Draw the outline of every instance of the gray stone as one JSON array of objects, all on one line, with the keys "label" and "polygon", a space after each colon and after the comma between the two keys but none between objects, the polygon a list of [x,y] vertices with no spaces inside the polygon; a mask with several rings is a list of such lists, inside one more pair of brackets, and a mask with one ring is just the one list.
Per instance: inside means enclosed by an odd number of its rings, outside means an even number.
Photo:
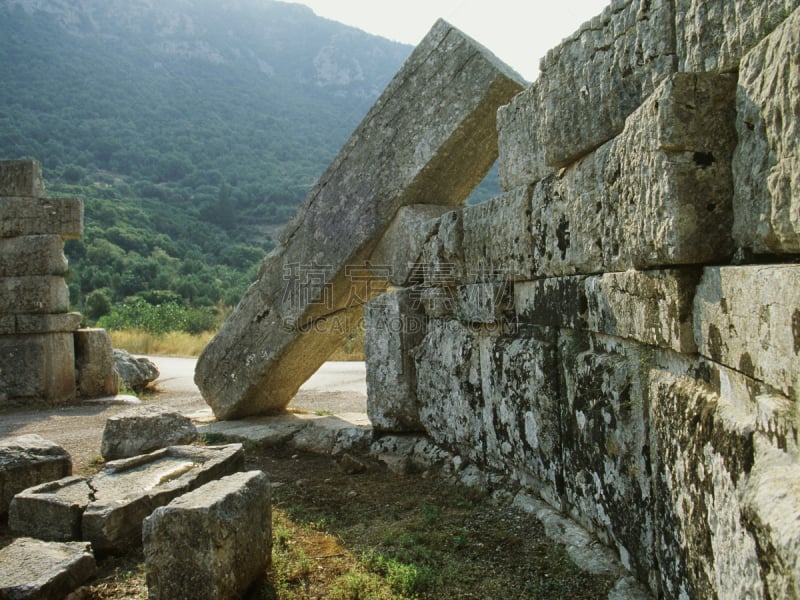
[{"label": "gray stone", "polygon": [[796,301],[800,294],[800,264],[733,267],[706,267],[699,285],[694,303],[694,330],[697,347],[702,355],[763,382],[796,402],[800,399],[800,371],[797,366],[800,353],[800,310]]},{"label": "gray stone", "polygon": [[39,540],[21,538],[0,549],[0,598],[11,600],[61,600],[96,574],[96,563],[89,544],[79,542],[65,543],[44,542]]},{"label": "gray stone", "polygon": [[[800,51],[800,42],[797,32],[800,27],[800,9],[797,9],[787,20],[743,58],[740,66],[737,93],[737,130],[739,141],[733,158],[734,188],[734,236],[737,244],[756,253],[800,253],[800,142],[797,132],[800,127],[800,117],[796,108],[800,102],[800,72],[796,58]],[[782,2],[763,2],[762,6],[800,4],[796,2]]]},{"label": "gray stone", "polygon": [[289,442],[291,446],[300,450],[326,455],[337,454],[353,447],[366,445],[372,433],[368,418],[362,413],[345,413],[340,415],[330,415],[318,417],[312,420],[310,426],[302,429],[295,434]]},{"label": "gray stone", "polygon": [[372,253],[369,259],[375,273],[384,272],[392,285],[401,287],[414,284],[421,280],[424,266],[421,262],[422,247],[438,225],[436,219],[444,213],[450,211],[453,207],[424,204],[420,204],[401,207]]},{"label": "gray stone", "polygon": [[315,371],[349,330],[319,332],[318,322],[342,318],[342,311],[357,309],[368,297],[354,297],[349,270],[363,264],[401,206],[422,203],[460,205],[489,169],[497,157],[495,110],[523,88],[521,79],[486,50],[443,21],[439,20],[403,66],[307,197],[283,233],[278,247],[266,258],[256,283],[251,287],[219,333],[205,349],[197,364],[196,383],[218,418],[229,419],[250,414],[276,412],[286,406],[302,383]]},{"label": "gray stone", "polygon": [[65,313],[69,311],[69,291],[65,279],[61,276],[23,276],[0,278],[0,313],[9,313],[13,314],[24,313]]},{"label": "gray stone", "polygon": [[93,491],[88,480],[81,476],[70,476],[31,487],[17,494],[12,501],[9,510],[9,526],[12,531],[19,535],[51,541],[67,541],[80,540],[82,536],[81,526],[83,513],[90,502]]},{"label": "gray stone", "polygon": [[104,427],[100,452],[106,461],[141,455],[169,446],[193,443],[197,435],[197,430],[193,422],[187,417],[175,411],[155,406],[140,406],[108,418]]},{"label": "gray stone", "polygon": [[534,115],[540,123],[537,137],[544,149],[545,163],[550,166],[564,167],[622,132],[626,120],[656,88],[663,79],[675,71],[674,8],[670,0],[617,0],[555,48],[549,51],[540,64],[541,73],[537,81],[541,88],[542,106]]},{"label": "gray stone", "polygon": [[141,391],[158,378],[160,374],[155,364],[145,357],[135,357],[126,351],[119,349],[113,349],[114,363],[114,369],[121,381],[121,385],[128,390]]},{"label": "gray stone", "polygon": [[0,439],[0,514],[6,514],[12,498],[21,491],[44,482],[60,479],[71,474],[72,464],[70,454],[60,446],[35,434]]},{"label": "gray stone", "polygon": [[564,277],[552,277],[531,281],[514,283],[514,308],[516,317],[520,322],[540,326],[573,329],[587,329],[588,301],[586,297],[586,276],[566,276]]},{"label": "gray stone", "polygon": [[63,241],[59,235],[38,235],[12,238],[0,239],[0,277],[57,275],[64,276],[67,272],[67,262],[63,250]]},{"label": "gray stone", "polygon": [[364,310],[365,328],[364,352],[367,368],[367,414],[376,431],[422,431],[419,417],[419,408],[416,392],[417,372],[412,352],[425,335],[425,319],[420,306],[411,290],[405,289],[381,295],[367,303]]},{"label": "gray stone", "polygon": [[466,271],[463,247],[463,210],[455,210],[444,214],[437,221],[437,226],[424,245],[422,254],[423,272],[423,279],[425,287],[451,287],[466,281]]},{"label": "gray stone", "polygon": [[12,196],[36,198],[45,194],[45,189],[41,166],[38,161],[30,160],[6,160],[0,162],[0,196]]},{"label": "gray stone", "polygon": [[311,425],[313,420],[310,415],[296,414],[284,414],[268,417],[251,417],[246,419],[231,421],[219,421],[199,426],[197,432],[208,440],[224,439],[224,441],[250,443],[260,447],[269,447],[282,446],[290,440],[301,430]]},{"label": "gray stone", "polygon": [[72,332],[24,335],[0,336],[0,401],[8,406],[39,404],[57,405],[73,401],[75,396],[74,342]]},{"label": "gray stone", "polygon": [[117,395],[118,390],[118,379],[114,367],[113,349],[110,337],[105,329],[95,328],[77,330],[74,335],[75,347],[75,363],[77,392],[79,396],[88,398]]},{"label": "gray stone", "polygon": [[675,4],[677,48],[680,71],[736,71],[743,56],[774,29],[800,5],[797,0],[677,0]]},{"label": "gray stone", "polygon": [[56,314],[21,314],[0,316],[0,323],[4,323],[0,328],[0,334],[4,335],[23,334],[75,332],[81,326],[81,313],[71,312]]},{"label": "gray stone", "polygon": [[214,600],[240,597],[259,579],[265,576],[271,553],[271,492],[268,477],[262,471],[250,471],[228,476],[209,483],[172,501],[168,505],[158,508],[144,521],[142,529],[148,597],[157,600],[193,598]]},{"label": "gray stone", "polygon": [[513,314],[513,295],[511,291],[511,282],[476,283],[460,286],[457,290],[456,304],[453,314],[461,321],[466,324],[492,324],[502,321],[508,316]]},{"label": "gray stone", "polygon": [[62,198],[54,199],[44,198],[0,197],[0,212],[3,216],[0,226],[0,238],[4,238],[34,235],[58,235],[65,239],[76,239],[81,237],[83,233],[83,204],[81,200],[76,198]]}]

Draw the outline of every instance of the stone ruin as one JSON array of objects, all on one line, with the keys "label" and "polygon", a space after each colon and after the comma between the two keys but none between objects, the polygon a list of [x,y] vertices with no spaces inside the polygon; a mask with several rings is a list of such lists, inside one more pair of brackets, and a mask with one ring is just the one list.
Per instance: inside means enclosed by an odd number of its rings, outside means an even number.
[{"label": "stone ruin", "polygon": [[[440,22],[412,56],[305,202],[238,309],[199,361],[195,380],[219,419],[280,410],[347,329],[324,326],[365,309],[369,416],[379,433],[423,433],[464,460],[568,515],[617,554],[621,563],[658,598],[783,598],[800,596],[800,505],[797,424],[800,383],[800,134],[800,0],[614,0],[609,7],[546,55],[538,80],[514,96],[519,81],[453,29]],[[495,139],[485,127],[495,123],[502,195],[482,205],[457,208],[494,158]],[[382,296],[374,279],[396,287]]]},{"label": "stone ruin", "polygon": [[114,370],[111,341],[103,329],[80,329],[81,314],[69,311],[69,293],[65,279],[67,264],[63,251],[64,240],[81,237],[83,230],[83,205],[79,198],[46,198],[40,163],[34,161],[0,161],[0,319],[0,407],[27,405],[34,403],[61,404],[71,402],[77,397],[93,397],[117,394],[118,385]]}]

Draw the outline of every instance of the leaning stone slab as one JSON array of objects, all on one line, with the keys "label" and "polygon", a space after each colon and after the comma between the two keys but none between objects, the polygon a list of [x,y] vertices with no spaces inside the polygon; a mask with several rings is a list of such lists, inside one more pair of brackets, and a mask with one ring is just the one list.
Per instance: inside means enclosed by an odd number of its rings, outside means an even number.
[{"label": "leaning stone slab", "polygon": [[[800,253],[800,135],[800,117],[796,108],[800,103],[800,70],[796,58],[800,52],[800,40],[797,33],[800,28],[800,7],[769,36],[744,57],[740,66],[737,93],[737,130],[739,141],[733,158],[734,188],[734,236],[737,244],[756,253]],[[772,5],[776,2],[767,2],[763,5]]]},{"label": "leaning stone slab", "polygon": [[350,330],[318,332],[316,325],[363,304],[372,294],[353,294],[357,283],[351,276],[351,269],[363,265],[400,207],[420,203],[460,205],[488,171],[497,156],[495,119],[496,109],[523,88],[523,80],[483,48],[441,19],[421,42],[304,201],[282,235],[279,246],[264,261],[259,276],[217,336],[211,341],[197,363],[196,384],[219,419],[280,411]]},{"label": "leaning stone slab", "polygon": [[80,397],[89,398],[116,395],[119,390],[118,379],[114,367],[113,349],[110,337],[105,329],[97,328],[88,328],[76,331],[74,335],[75,345],[75,361],[77,393]]},{"label": "leaning stone slab", "polygon": [[46,542],[28,538],[21,538],[0,549],[0,598],[11,600],[61,600],[95,575],[96,565],[90,545],[82,542],[62,543]]},{"label": "leaning stone slab", "polygon": [[141,406],[111,417],[106,422],[103,432],[100,452],[105,460],[115,460],[144,454],[169,446],[193,443],[197,435],[197,430],[193,422],[187,417],[175,411],[159,407]]},{"label": "leaning stone slab", "polygon": [[63,250],[64,243],[59,235],[37,235],[12,238],[0,239],[0,277],[57,275],[64,276],[67,272],[67,262]]},{"label": "leaning stone slab", "polygon": [[800,297],[800,264],[732,267],[709,267],[705,269],[694,302],[694,334],[698,349],[702,355],[765,383],[795,401],[800,400],[800,309],[796,300]]},{"label": "leaning stone slab", "polygon": [[56,199],[42,198],[0,197],[0,212],[4,217],[0,224],[0,238],[14,237],[32,235],[58,235],[65,239],[71,239],[80,238],[83,233],[83,204],[81,200],[76,198],[60,198]]},{"label": "leaning stone slab", "polygon": [[13,314],[26,313],[48,314],[53,313],[65,313],[69,311],[69,292],[64,276],[22,276],[20,277],[7,277],[0,279],[0,313],[9,313]]},{"label": "leaning stone slab", "polygon": [[578,31],[547,53],[540,63],[541,110],[534,112],[534,117],[539,123],[533,126],[542,131],[536,137],[543,147],[545,165],[563,167],[598,147],[622,131],[625,121],[656,88],[661,81],[675,71],[674,8],[670,0],[620,0],[612,3],[601,14],[582,26]]},{"label": "leaning stone slab", "polygon": [[799,0],[676,0],[675,5],[678,64],[680,71],[735,71],[739,66],[742,57],[772,31],[800,5]]},{"label": "leaning stone slab", "polygon": [[38,161],[30,160],[7,160],[0,162],[0,196],[11,196],[36,198],[45,194],[45,189],[41,165]]},{"label": "leaning stone slab", "polygon": [[228,476],[209,483],[158,508],[144,521],[142,529],[148,597],[157,600],[240,598],[260,578],[264,576],[270,561],[271,545],[271,492],[268,477],[262,471],[250,471]]},{"label": "leaning stone slab", "polygon": [[74,344],[72,332],[0,336],[0,373],[4,374],[0,382],[0,401],[9,405],[15,405],[35,403],[60,404],[75,400]]},{"label": "leaning stone slab", "polygon": [[29,434],[0,440],[0,514],[6,513],[13,497],[21,491],[44,482],[60,479],[71,474],[72,468],[71,457],[62,447],[35,434]]}]

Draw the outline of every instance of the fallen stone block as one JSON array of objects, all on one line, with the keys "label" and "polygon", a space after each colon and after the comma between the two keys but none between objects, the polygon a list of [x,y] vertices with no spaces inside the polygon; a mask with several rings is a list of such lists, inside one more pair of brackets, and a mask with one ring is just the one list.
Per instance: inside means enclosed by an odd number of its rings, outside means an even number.
[{"label": "fallen stone block", "polygon": [[67,272],[67,262],[63,250],[64,243],[59,235],[37,235],[0,239],[0,277],[40,276],[51,275],[64,276]]},{"label": "fallen stone block", "polygon": [[319,454],[334,455],[353,448],[366,445],[372,436],[372,428],[367,417],[361,413],[346,413],[338,415],[330,415],[313,418],[309,425],[296,433],[289,442],[292,447],[305,451]]},{"label": "fallen stone block", "polygon": [[378,431],[397,432],[423,430],[419,418],[419,408],[416,392],[417,372],[412,352],[425,335],[425,318],[412,290],[404,289],[381,295],[367,303],[364,310],[365,328],[364,353],[367,366],[367,413],[374,428]]},{"label": "fallen stone block", "polygon": [[41,483],[60,479],[71,474],[72,464],[70,454],[60,446],[35,434],[24,435],[0,440],[0,514],[7,514],[12,498],[19,492]]},{"label": "fallen stone block", "polygon": [[81,237],[83,233],[83,202],[77,198],[60,198],[56,199],[44,198],[0,197],[0,212],[4,217],[0,224],[0,238],[5,238],[34,235],[58,235],[65,239],[76,239]]},{"label": "fallen stone block", "polygon": [[80,397],[89,398],[115,395],[119,392],[118,377],[114,368],[114,358],[111,340],[106,330],[97,328],[79,330],[74,333],[76,381],[77,392]]},{"label": "fallen stone block", "polygon": [[[284,231],[278,247],[264,261],[259,276],[216,337],[208,345],[198,361],[195,381],[218,418],[229,419],[252,414],[278,412],[286,406],[304,381],[323,363],[337,343],[349,333],[349,329],[319,331],[318,325],[346,317],[345,310],[355,312],[371,295],[354,295],[355,285],[368,287],[370,276],[363,274],[365,281],[353,281],[350,270],[362,266],[401,206],[431,202],[453,206],[461,204],[489,170],[497,156],[495,119],[496,109],[523,88],[523,80],[483,48],[441,19],[420,43],[305,200]],[[386,279],[379,274],[372,274],[370,279]]]},{"label": "fallen stone block", "polygon": [[223,477],[171,501],[168,505],[158,508],[144,521],[142,529],[148,596],[155,600],[162,600],[190,598],[215,600],[225,598],[240,598],[256,582],[265,576],[269,564],[272,543],[271,530],[271,488],[267,477],[262,471],[250,471]]},{"label": "fallen stone block", "polygon": [[[739,140],[733,159],[734,187],[734,235],[736,244],[755,253],[800,253],[800,142],[797,132],[800,127],[800,117],[796,108],[800,102],[799,70],[796,58],[800,51],[800,42],[797,33],[800,28],[800,9],[796,9],[788,19],[744,57],[740,64],[736,103],[737,107],[736,123]],[[792,4],[800,6],[800,2],[780,3],[769,1],[759,6]]]},{"label": "fallen stone block", "polygon": [[126,389],[137,391],[141,391],[158,378],[160,374],[155,364],[146,357],[135,357],[126,351],[119,349],[113,349],[114,369]]},{"label": "fallen stone block", "polygon": [[91,501],[91,497],[94,491],[86,477],[80,476],[70,476],[31,487],[22,491],[13,497],[9,511],[9,528],[16,534],[43,540],[64,542],[82,539],[82,514]]},{"label": "fallen stone block", "polygon": [[27,538],[21,538],[0,549],[0,598],[11,600],[31,599],[42,600],[61,600],[95,575],[96,563],[89,544],[80,542],[64,543],[45,542]]},{"label": "fallen stone block", "polygon": [[143,406],[132,409],[111,417],[107,420],[103,432],[100,452],[104,459],[108,461],[145,454],[165,447],[192,443],[197,436],[197,429],[191,420],[178,412],[159,407]]},{"label": "fallen stone block", "polygon": [[267,417],[252,417],[241,420],[225,421],[218,421],[198,427],[198,434],[207,440],[217,444],[221,440],[228,442],[250,443],[260,447],[269,447],[282,446],[290,440],[301,430],[309,426],[312,419],[302,414],[286,414]]},{"label": "fallen stone block", "polygon": [[800,371],[797,366],[800,353],[800,311],[796,300],[800,295],[800,264],[732,267],[705,267],[694,301],[694,335],[699,352],[706,357],[765,383],[794,401],[800,400]]},{"label": "fallen stone block", "polygon": [[25,197],[35,198],[44,195],[45,189],[41,165],[38,161],[30,160],[5,160],[0,162],[0,196]]},{"label": "fallen stone block", "polygon": [[71,332],[23,335],[0,336],[0,401],[7,406],[29,405],[43,403],[53,405],[71,402],[75,397],[74,340]]},{"label": "fallen stone block", "polygon": [[737,71],[742,57],[772,31],[800,5],[799,0],[677,0],[675,4],[678,68],[682,71]]},{"label": "fallen stone block", "polygon": [[0,278],[0,313],[9,313],[13,314],[26,313],[65,313],[69,311],[69,292],[64,276],[22,276]]}]

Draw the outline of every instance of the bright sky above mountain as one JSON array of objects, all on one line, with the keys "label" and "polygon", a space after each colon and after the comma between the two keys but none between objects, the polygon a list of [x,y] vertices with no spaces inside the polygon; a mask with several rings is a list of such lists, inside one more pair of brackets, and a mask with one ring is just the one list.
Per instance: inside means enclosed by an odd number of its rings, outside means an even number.
[{"label": "bright sky above mountain", "polygon": [[378,0],[295,0],[310,7],[320,16],[335,20],[390,39],[416,45],[440,16],[478,41],[530,81],[537,77],[540,57],[564,38],[572,33],[583,23],[599,13],[609,4],[609,0],[424,0],[404,0],[397,2]]}]

